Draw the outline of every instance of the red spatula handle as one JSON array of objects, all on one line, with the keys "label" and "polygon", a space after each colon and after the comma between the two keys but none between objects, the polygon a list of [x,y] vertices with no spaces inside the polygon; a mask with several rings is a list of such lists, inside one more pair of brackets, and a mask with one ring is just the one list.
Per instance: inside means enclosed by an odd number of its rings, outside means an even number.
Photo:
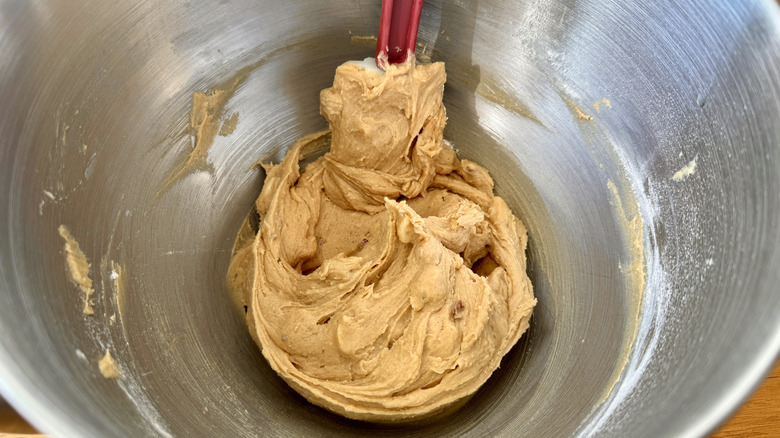
[{"label": "red spatula handle", "polygon": [[410,54],[414,54],[416,43],[423,0],[383,0],[382,4],[379,30],[377,38],[376,61],[378,67],[384,69],[387,64],[396,64],[405,62]]}]

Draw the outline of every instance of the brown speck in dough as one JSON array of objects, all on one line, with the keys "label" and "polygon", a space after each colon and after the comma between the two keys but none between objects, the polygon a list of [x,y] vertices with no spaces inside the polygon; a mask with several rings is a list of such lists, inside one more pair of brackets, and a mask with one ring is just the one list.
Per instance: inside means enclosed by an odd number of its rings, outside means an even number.
[{"label": "brown speck in dough", "polygon": [[83,294],[83,314],[91,316],[94,312],[91,297],[94,292],[92,280],[89,275],[90,265],[86,257],[75,238],[69,231],[65,225],[60,225],[58,229],[60,235],[65,242],[65,253],[67,263],[71,277]]},{"label": "brown speck in dough", "polygon": [[104,378],[111,379],[115,379],[120,377],[120,371],[117,363],[110,353],[110,350],[106,350],[105,354],[100,360],[98,364],[99,369]]}]

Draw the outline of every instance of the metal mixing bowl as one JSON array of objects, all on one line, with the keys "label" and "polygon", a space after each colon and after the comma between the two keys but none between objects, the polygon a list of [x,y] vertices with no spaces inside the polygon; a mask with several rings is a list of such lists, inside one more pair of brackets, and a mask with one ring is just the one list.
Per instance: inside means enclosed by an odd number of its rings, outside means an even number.
[{"label": "metal mixing bowl", "polygon": [[[1,0],[0,17],[0,393],[42,431],[69,436],[398,436],[700,436],[711,430],[741,402],[770,367],[780,348],[780,14],[774,1],[468,0],[427,1],[422,16],[419,57],[447,61],[447,134],[462,156],[486,165],[497,181],[496,189],[529,228],[529,271],[539,300],[530,331],[476,396],[455,415],[421,424],[384,426],[348,421],[307,403],[272,373],[226,295],[224,281],[234,236],[259,192],[264,174],[250,165],[262,157],[278,161],[295,138],[326,126],[318,111],[318,91],[330,85],[336,65],[373,54],[372,42],[357,37],[375,34],[380,1],[303,1],[141,2]],[[164,182],[193,146],[188,132],[191,94],[228,84],[232,78],[243,78],[225,111],[240,113],[234,133],[217,137],[204,164],[161,192]],[[67,271],[58,225],[67,225],[91,262],[96,287],[94,316],[82,316],[80,294]],[[103,379],[96,363],[108,348],[119,361],[123,379]],[[113,290],[111,261],[124,267],[124,292]],[[695,159],[695,172],[676,181],[674,175]]]}]

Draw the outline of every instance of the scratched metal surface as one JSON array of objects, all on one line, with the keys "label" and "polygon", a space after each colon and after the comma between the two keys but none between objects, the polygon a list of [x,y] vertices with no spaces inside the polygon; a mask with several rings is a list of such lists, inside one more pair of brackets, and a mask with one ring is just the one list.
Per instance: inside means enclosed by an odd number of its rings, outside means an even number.
[{"label": "scratched metal surface", "polygon": [[[213,2],[0,1],[0,10],[0,393],[42,431],[63,436],[626,436],[703,436],[739,404],[769,367],[780,348],[780,223],[780,11],[771,1],[428,1],[423,12],[418,56],[449,64],[445,100],[450,121],[446,133],[462,156],[483,163],[497,179],[496,190],[530,229],[529,269],[539,301],[529,332],[479,393],[455,415],[425,424],[381,426],[344,420],[307,403],[273,374],[225,296],[224,279],[233,239],[261,186],[264,174],[249,167],[260,158],[278,160],[296,137],[326,127],[318,112],[318,91],[330,85],[336,65],[373,54],[372,45],[349,37],[375,34],[379,1],[284,2],[236,0]],[[205,164],[157,195],[173,168],[184,160],[192,145],[188,130],[191,93],[218,86],[249,65],[248,74],[226,107],[240,116],[235,132],[215,140]],[[69,280],[57,226],[67,224],[92,264],[96,315],[82,316],[78,291]],[[638,315],[627,265],[633,254],[609,182],[625,205],[641,214],[645,288]],[[107,348],[118,360],[124,376],[119,382],[102,379],[95,364]],[[111,284],[111,261],[124,267],[125,292],[118,300]],[[695,159],[695,173],[676,182],[674,174]],[[612,108],[591,106],[606,97]],[[633,347],[624,369],[625,343]],[[110,323],[122,301],[118,323]]]}]

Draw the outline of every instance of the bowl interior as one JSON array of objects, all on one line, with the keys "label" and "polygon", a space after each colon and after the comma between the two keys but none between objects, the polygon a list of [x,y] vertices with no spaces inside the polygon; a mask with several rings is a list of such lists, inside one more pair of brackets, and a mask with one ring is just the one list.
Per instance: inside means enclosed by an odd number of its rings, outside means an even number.
[{"label": "bowl interior", "polygon": [[[1,108],[0,243],[0,328],[11,335],[0,340],[0,391],[41,429],[66,435],[287,436],[444,435],[495,436],[703,434],[732,409],[769,366],[780,347],[780,296],[775,293],[780,262],[777,187],[780,182],[780,43],[776,5],[754,1],[656,5],[643,2],[429,1],[423,12],[417,57],[447,63],[447,131],[459,154],[490,169],[497,191],[529,228],[528,269],[539,301],[530,329],[483,388],[455,415],[416,424],[382,426],[346,420],[307,403],[271,371],[229,300],[224,282],[234,237],[262,186],[264,171],[251,167],[259,158],[278,162],[296,138],[327,126],[319,113],[318,91],[330,86],[337,64],[372,55],[380,2],[258,2],[234,0],[216,5],[154,1],[137,5],[84,1],[76,9],[54,2],[1,4],[8,13],[0,14]],[[189,114],[192,92],[217,89],[233,92],[220,118],[239,114],[235,131],[215,138],[207,157],[171,184],[166,183],[192,150]],[[66,224],[90,261],[95,288],[95,315],[83,316],[80,293],[68,276],[59,225]],[[109,348],[124,374],[117,382],[101,377],[96,363]]]}]

